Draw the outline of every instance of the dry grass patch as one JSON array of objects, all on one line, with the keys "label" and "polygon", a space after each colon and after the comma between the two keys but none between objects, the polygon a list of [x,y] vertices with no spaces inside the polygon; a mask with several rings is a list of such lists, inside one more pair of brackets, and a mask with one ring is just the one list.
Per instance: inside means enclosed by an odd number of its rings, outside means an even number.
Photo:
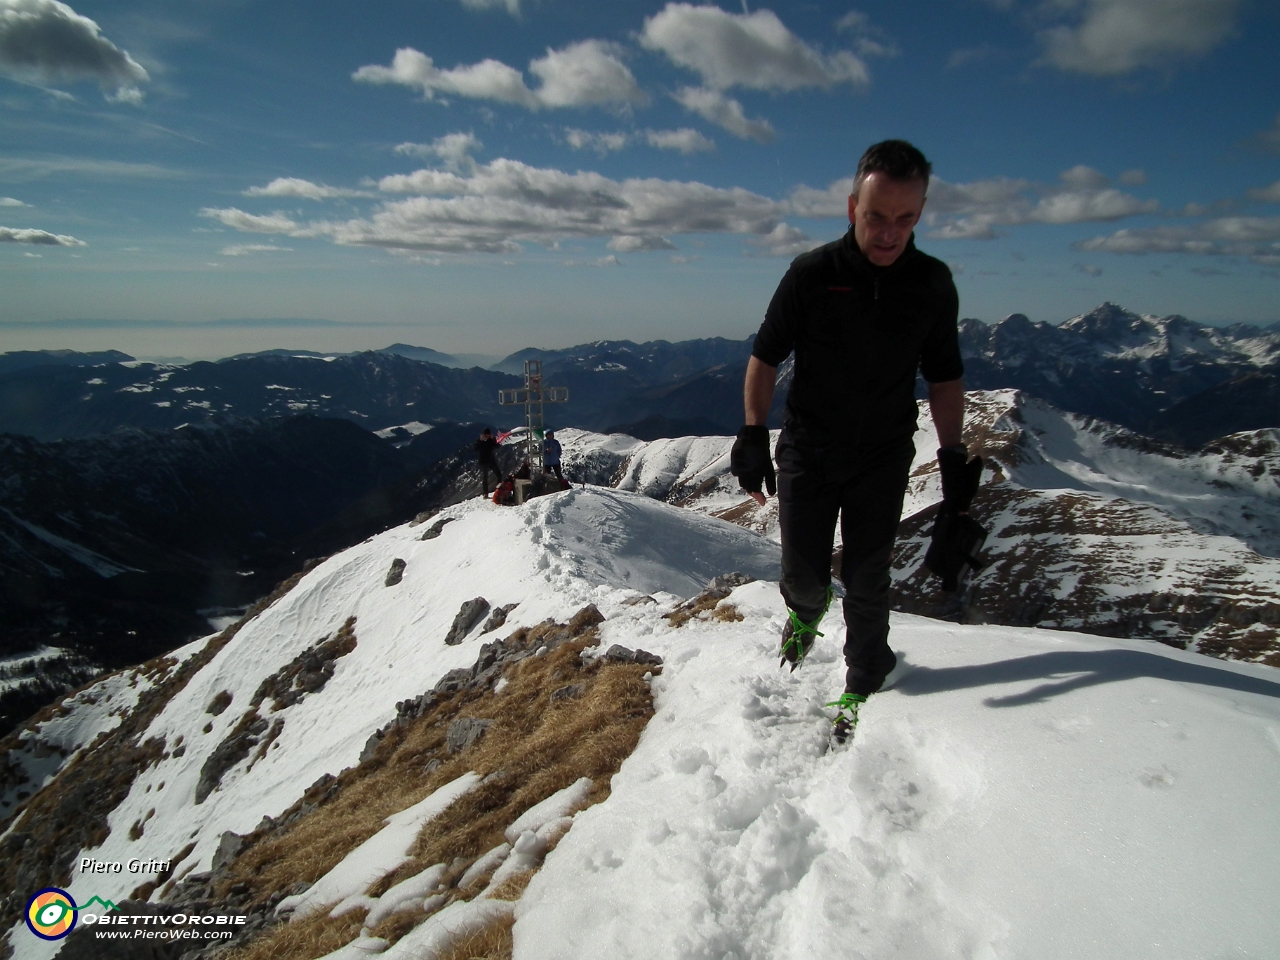
[{"label": "dry grass patch", "polygon": [[712,618],[720,622],[740,622],[744,620],[743,616],[736,608],[733,604],[721,604],[712,611]]},{"label": "dry grass patch", "polygon": [[511,960],[513,953],[513,940],[512,929],[514,922],[513,918],[506,917],[481,930],[463,937],[454,943],[452,947],[437,956],[437,960]]},{"label": "dry grass patch", "polygon": [[536,871],[530,870],[513,875],[501,883],[491,894],[493,899],[513,901],[518,901],[531,881]]},{"label": "dry grass patch", "polygon": [[354,911],[337,918],[330,918],[326,912],[296,922],[276,926],[245,946],[233,950],[224,955],[225,960],[292,960],[299,957],[312,958],[321,957],[346,945],[359,935],[364,915],[362,911]]},{"label": "dry grass patch", "polygon": [[[599,642],[592,608],[594,619],[582,612],[567,625],[550,622],[517,630],[503,642],[506,649],[531,653],[549,645],[550,650],[506,665],[502,693],[465,688],[433,704],[420,716],[386,730],[375,754],[358,767],[311,787],[296,806],[314,808],[290,826],[248,836],[249,845],[218,882],[216,894],[224,897],[234,884],[246,883],[259,904],[303,881],[314,882],[383,826],[383,821],[471,770],[485,779],[426,825],[411,850],[412,860],[387,875],[368,892],[376,896],[434,864],[450,864],[444,878],[452,901],[476,895],[482,886],[475,882],[462,892],[454,886],[476,858],[504,842],[504,830],[529,808],[586,776],[593,781],[589,804],[607,798],[610,779],[634,748],[654,708],[645,673],[661,669],[644,665],[581,660],[581,651]],[[448,754],[445,735],[451,721],[466,717],[491,720],[486,735],[460,754]],[[272,953],[235,955],[235,960],[306,960],[324,954],[305,941],[293,949],[290,934],[271,933]],[[398,941],[424,914],[395,914],[379,925],[375,935]],[[517,899],[532,873],[514,876],[502,886],[502,899]],[[578,697],[552,700],[550,694],[573,683],[583,686]],[[291,931],[300,925],[291,923],[277,930]],[[457,956],[490,956],[483,952]]]}]

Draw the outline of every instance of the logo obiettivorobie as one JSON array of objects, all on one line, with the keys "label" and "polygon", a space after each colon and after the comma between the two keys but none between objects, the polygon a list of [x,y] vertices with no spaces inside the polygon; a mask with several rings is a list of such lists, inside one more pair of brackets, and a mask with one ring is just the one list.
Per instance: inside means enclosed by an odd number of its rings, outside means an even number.
[{"label": "logo obiettivorobie", "polygon": [[78,908],[73,898],[65,891],[58,888],[51,887],[40,890],[29,899],[26,910],[26,923],[33,934],[45,940],[58,940],[67,936],[75,926],[78,918]]}]

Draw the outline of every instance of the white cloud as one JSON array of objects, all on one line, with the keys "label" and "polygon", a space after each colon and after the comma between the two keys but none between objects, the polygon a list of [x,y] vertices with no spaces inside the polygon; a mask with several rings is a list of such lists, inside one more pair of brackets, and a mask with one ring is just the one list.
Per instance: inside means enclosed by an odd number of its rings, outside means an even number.
[{"label": "white cloud", "polygon": [[85,242],[71,236],[54,234],[43,230],[0,227],[0,243],[18,243],[23,244],[74,247],[88,246]]},{"label": "white cloud", "polygon": [[531,62],[529,70],[543,82],[536,95],[542,105],[548,107],[574,107],[615,103],[642,104],[649,100],[639,88],[631,72],[620,59],[620,47],[597,40],[586,40],[555,51],[548,49],[546,57]]},{"label": "white cloud", "polygon": [[645,132],[646,141],[650,146],[660,149],[676,150],[685,155],[701,152],[713,151],[716,143],[692,128],[682,128],[673,130],[656,130],[650,129]]},{"label": "white cloud", "polygon": [[277,178],[264,187],[252,187],[243,192],[245,196],[256,197],[262,196],[295,198],[299,199],[320,200],[351,197],[367,197],[372,195],[367,192],[344,188],[337,188],[315,183],[299,178]]},{"label": "white cloud", "polygon": [[463,6],[468,9],[475,10],[484,10],[498,8],[506,9],[513,16],[519,17],[520,13],[520,0],[461,0]]},{"label": "white cloud", "polygon": [[443,70],[436,67],[431,57],[409,47],[398,49],[390,66],[366,65],[354,72],[353,79],[362,82],[403,85],[419,90],[428,101],[440,94],[507,103],[531,109],[640,104],[648,102],[630,71],[620,59],[620,47],[597,40],[585,40],[558,50],[548,50],[546,56],[531,62],[529,71],[542,81],[538,90],[528,88],[521,72],[497,60],[487,59],[479,63]]},{"label": "white cloud", "polygon": [[566,128],[565,133],[566,142],[574,149],[591,149],[603,156],[611,152],[617,152],[627,147],[632,139],[630,134],[623,132],[592,132],[575,128]]},{"label": "white cloud", "polygon": [[1044,61],[1064,70],[1099,76],[1116,76],[1147,67],[1165,67],[1178,61],[1205,55],[1233,32],[1240,0],[1065,0],[1054,5],[1069,12],[1072,24],[1055,26],[1039,33],[1045,48]]},{"label": "white cloud", "polygon": [[1248,191],[1248,197],[1251,199],[1265,202],[1280,203],[1280,179],[1266,188],[1256,189],[1252,189]]},{"label": "white cloud", "polygon": [[1140,199],[1110,186],[1106,176],[1089,167],[1077,166],[1062,173],[1060,185],[1047,186],[1020,179],[997,178],[965,184],[951,184],[936,177],[930,183],[926,222],[933,228],[928,235],[940,239],[992,239],[999,235],[999,227],[1026,225],[1031,223],[1064,224],[1115,220],[1160,210],[1157,201]]},{"label": "white cloud", "polygon": [[[387,194],[412,194],[401,199],[389,199],[369,216],[345,220],[318,220],[302,225],[281,212],[259,217],[234,208],[201,210],[201,215],[242,231],[297,236],[328,236],[334,243],[422,253],[515,253],[527,242],[549,248],[566,239],[604,239],[616,251],[671,249],[669,237],[687,234],[720,233],[763,236],[773,234],[790,206],[740,188],[718,188],[695,182],[648,179],[614,180],[593,172],[570,172],[530,166],[514,160],[498,159],[465,173],[427,169],[383,178],[377,185]],[[775,234],[771,242],[795,241],[795,234]]]},{"label": "white cloud", "polygon": [[784,223],[778,223],[772,231],[752,240],[753,244],[773,255],[794,257],[820,246],[825,241],[815,241],[801,230]]},{"label": "white cloud", "polygon": [[1080,264],[1076,263],[1073,268],[1077,271],[1093,277],[1101,276],[1104,272],[1102,268],[1095,265]]},{"label": "white cloud", "polygon": [[1144,254],[1148,253],[1247,256],[1260,263],[1269,263],[1269,258],[1280,255],[1280,217],[1257,217],[1229,216],[1211,219],[1192,225],[1164,225],[1143,229],[1122,229],[1108,236],[1100,236],[1075,244],[1076,249],[1094,252],[1106,252],[1126,254]]},{"label": "white cloud", "polygon": [[97,82],[112,101],[137,104],[143,97],[136,85],[150,80],[148,72],[128,54],[101,35],[98,23],[77,13],[69,6],[56,0],[0,0],[0,73],[24,81],[49,84],[87,80]]},{"label": "white cloud", "polygon": [[659,130],[649,129],[635,133],[621,132],[595,132],[574,128],[565,128],[565,141],[575,149],[591,149],[602,156],[619,151],[635,143],[643,143],[658,149],[675,150],[685,155],[714,150],[716,143],[690,127],[673,130]]},{"label": "white cloud", "polygon": [[863,87],[870,81],[865,63],[850,51],[823,54],[791,33],[773,12],[766,10],[734,15],[713,6],[697,6],[686,3],[669,3],[661,12],[646,19],[639,41],[645,48],[664,53],[673,63],[701,74],[704,86],[720,91],[738,86],[756,90],[791,91],[808,87],[828,88],[844,82]]},{"label": "white cloud", "polygon": [[23,202],[11,197],[0,197],[0,207],[17,208],[29,206]]},{"label": "white cloud", "polygon": [[1109,185],[1110,179],[1099,171],[1084,165],[1078,165],[1060,173],[1060,180],[1069,187],[1081,190],[1094,190],[1103,188]]},{"label": "white cloud", "polygon": [[687,109],[743,139],[749,139],[761,143],[771,142],[775,131],[767,121],[748,119],[742,106],[737,100],[727,97],[717,89],[687,87],[679,90],[672,96]]},{"label": "white cloud", "polygon": [[220,253],[224,256],[245,256],[265,252],[291,252],[292,248],[281,247],[273,244],[245,244],[243,245],[233,245],[223,248]]},{"label": "white cloud", "polygon": [[482,148],[483,144],[472,132],[447,134],[434,140],[431,144],[402,143],[393,148],[396,154],[421,157],[436,157],[443,160],[451,170],[472,165],[474,161],[469,154]]},{"label": "white cloud", "polygon": [[896,46],[885,38],[883,32],[871,24],[868,15],[859,11],[851,11],[835,21],[834,26],[837,32],[854,34],[858,53],[865,57],[888,57],[897,56],[899,52]]},{"label": "white cloud", "polygon": [[1132,186],[1143,185],[1147,184],[1147,176],[1144,170],[1138,169],[1132,169],[1122,172],[1117,178],[1119,183]]},{"label": "white cloud", "polygon": [[611,239],[607,245],[608,249],[628,253],[678,249],[669,240],[660,236],[622,236]]},{"label": "white cloud", "polygon": [[250,214],[235,208],[202,208],[199,216],[211,218],[229,227],[246,232],[273,234],[298,234],[303,228],[281,211],[264,216]]},{"label": "white cloud", "polygon": [[74,157],[59,157],[48,159],[34,159],[22,157],[0,156],[0,180],[11,181],[25,181],[69,175],[101,180],[134,178],[147,179],[182,179],[191,176],[187,172],[163,167],[155,164],[89,159]]},{"label": "white cloud", "polygon": [[826,189],[820,190],[801,185],[793,190],[789,196],[789,206],[791,215],[809,218],[837,218],[847,216],[847,201],[852,189],[853,177],[847,177],[832,182]]}]

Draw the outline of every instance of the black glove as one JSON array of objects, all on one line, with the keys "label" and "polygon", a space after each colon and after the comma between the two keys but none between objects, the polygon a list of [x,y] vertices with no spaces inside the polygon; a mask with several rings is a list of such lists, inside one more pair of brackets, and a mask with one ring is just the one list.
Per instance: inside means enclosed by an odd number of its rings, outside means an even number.
[{"label": "black glove", "polygon": [[980,485],[983,463],[979,456],[968,461],[966,448],[961,445],[939,449],[938,457],[943,493],[943,501],[935,520],[930,543],[924,562],[925,567],[942,579],[944,591],[955,591],[966,564],[976,572],[986,565],[976,558],[985,541],[988,532],[966,513]]},{"label": "black glove", "polygon": [[938,452],[938,461],[940,470],[944,504],[956,513],[966,512],[981,482],[983,462],[979,456],[967,461],[967,451],[962,444],[955,447],[942,448]]},{"label": "black glove", "polygon": [[760,425],[745,425],[740,429],[731,452],[731,473],[738,478],[742,489],[750,493],[759,493],[763,482],[769,495],[776,495],[776,477],[769,446],[769,433],[767,427]]},{"label": "black glove", "polygon": [[927,569],[941,578],[943,591],[955,591],[966,564],[976,572],[981,570],[986,564],[976,557],[987,537],[987,531],[972,517],[956,513],[944,502],[935,518],[930,545],[926,553],[924,564]]}]

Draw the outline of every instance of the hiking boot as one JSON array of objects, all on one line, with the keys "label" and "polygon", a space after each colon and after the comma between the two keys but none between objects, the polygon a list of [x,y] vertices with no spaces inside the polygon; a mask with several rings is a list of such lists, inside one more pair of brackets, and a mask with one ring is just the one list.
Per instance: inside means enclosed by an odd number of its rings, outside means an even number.
[{"label": "hiking boot", "polygon": [[841,745],[852,738],[858,722],[858,711],[861,705],[865,703],[867,698],[860,694],[845,692],[841,697],[825,706],[837,708],[837,714],[833,723],[832,736],[834,742]]},{"label": "hiking boot", "polygon": [[828,610],[834,595],[832,588],[828,587],[825,606],[820,614],[810,622],[803,621],[795,612],[788,607],[788,621],[783,630],[780,649],[781,658],[780,667],[790,662],[792,672],[799,667],[815,643],[816,638],[825,635],[816,629]]}]

